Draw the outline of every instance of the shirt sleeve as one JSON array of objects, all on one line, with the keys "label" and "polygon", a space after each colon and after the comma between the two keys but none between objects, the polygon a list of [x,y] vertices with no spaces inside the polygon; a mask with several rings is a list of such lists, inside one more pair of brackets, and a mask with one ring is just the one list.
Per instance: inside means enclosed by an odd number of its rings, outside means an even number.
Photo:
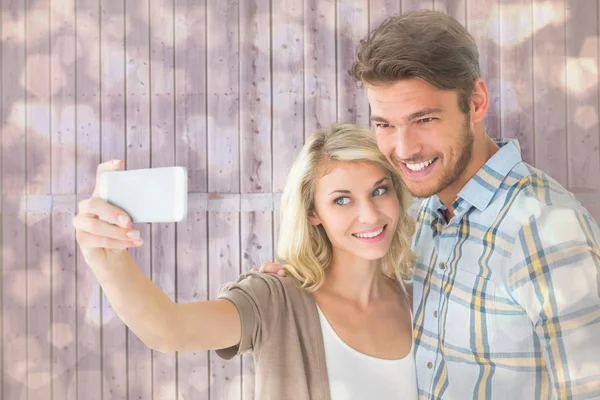
[{"label": "shirt sleeve", "polygon": [[241,336],[239,344],[229,348],[217,350],[217,355],[222,358],[228,360],[239,354],[247,352],[256,352],[260,350],[262,344],[266,342],[280,318],[280,314],[285,300],[284,288],[280,278],[271,274],[250,272],[241,275],[236,282],[227,284],[220,291],[218,298],[227,300],[233,303],[239,312],[241,323]]},{"label": "shirt sleeve", "polygon": [[594,398],[600,394],[600,232],[597,224],[585,210],[577,210],[547,205],[541,212],[529,218],[519,231],[512,256],[509,286],[515,298],[525,310],[534,325],[538,340],[533,345],[542,352],[545,366],[549,373],[553,389],[553,398],[563,399]]}]

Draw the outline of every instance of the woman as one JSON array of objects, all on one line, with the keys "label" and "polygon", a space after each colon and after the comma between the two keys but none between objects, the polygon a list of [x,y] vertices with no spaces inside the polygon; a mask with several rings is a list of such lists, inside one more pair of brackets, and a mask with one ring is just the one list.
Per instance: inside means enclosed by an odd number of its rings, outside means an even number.
[{"label": "woman", "polygon": [[[80,214],[73,220],[81,250],[117,314],[149,348],[164,352],[215,349],[220,356],[227,359],[243,352],[253,352],[256,364],[256,392],[259,399],[413,399],[417,397],[413,347],[410,302],[402,281],[409,276],[415,258],[409,246],[414,225],[405,212],[411,200],[395,174],[394,169],[379,151],[373,134],[366,128],[348,124],[336,124],[318,131],[308,139],[291,168],[281,202],[281,227],[277,253],[289,277],[255,273],[242,274],[237,282],[225,286],[216,300],[184,304],[174,303],[139,270],[125,249],[144,243],[122,211],[94,196],[80,204]],[[99,172],[118,168],[120,163],[99,166]],[[98,217],[118,222],[120,226],[103,223]]]}]

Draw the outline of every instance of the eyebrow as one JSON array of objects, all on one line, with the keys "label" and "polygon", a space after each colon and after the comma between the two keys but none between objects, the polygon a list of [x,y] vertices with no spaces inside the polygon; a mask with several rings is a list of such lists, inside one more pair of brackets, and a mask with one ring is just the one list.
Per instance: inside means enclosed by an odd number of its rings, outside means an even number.
[{"label": "eyebrow", "polygon": [[[406,120],[413,120],[424,116],[430,114],[439,114],[445,110],[442,108],[426,108],[413,113],[405,117]],[[375,115],[371,115],[370,119],[372,122],[376,122],[389,123],[388,120],[380,116]]]},{"label": "eyebrow", "polygon": [[[350,194],[352,192],[348,190],[337,189],[339,190],[335,190],[328,194],[330,195],[336,193]],[[374,183],[373,187],[375,187],[379,185],[385,181],[390,179],[388,177],[384,177]]]}]

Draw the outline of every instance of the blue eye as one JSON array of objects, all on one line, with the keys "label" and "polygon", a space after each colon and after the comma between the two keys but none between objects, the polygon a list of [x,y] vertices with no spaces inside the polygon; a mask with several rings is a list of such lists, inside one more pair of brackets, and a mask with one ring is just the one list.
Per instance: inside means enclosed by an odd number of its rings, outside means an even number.
[{"label": "blue eye", "polygon": [[386,193],[388,189],[386,188],[388,187],[381,187],[376,189],[375,189],[373,193],[374,196],[380,196]]},{"label": "blue eye", "polygon": [[334,203],[341,206],[348,204],[350,201],[351,200],[347,197],[341,197],[334,200]]},{"label": "blue eye", "polygon": [[379,123],[375,124],[376,128],[384,129],[387,128],[391,127],[391,124],[387,123]]}]

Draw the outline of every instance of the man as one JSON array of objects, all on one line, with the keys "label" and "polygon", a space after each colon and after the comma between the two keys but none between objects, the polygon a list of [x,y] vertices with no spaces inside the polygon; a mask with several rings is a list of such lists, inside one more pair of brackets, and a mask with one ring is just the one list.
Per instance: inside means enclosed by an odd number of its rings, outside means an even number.
[{"label": "man", "polygon": [[[489,97],[486,85],[480,74],[477,45],[463,26],[446,14],[430,11],[418,11],[387,20],[361,42],[352,74],[365,85],[372,113],[371,117],[380,149],[396,167],[409,191],[417,197],[426,198],[419,212],[413,246],[417,254],[413,291],[414,331],[419,392],[423,399],[459,399],[476,398],[497,399],[600,398],[600,231],[596,222],[571,194],[550,177],[522,161],[517,142],[512,140],[492,140],[485,131],[483,120],[488,108]],[[278,265],[268,263],[261,269],[282,274]]]}]

